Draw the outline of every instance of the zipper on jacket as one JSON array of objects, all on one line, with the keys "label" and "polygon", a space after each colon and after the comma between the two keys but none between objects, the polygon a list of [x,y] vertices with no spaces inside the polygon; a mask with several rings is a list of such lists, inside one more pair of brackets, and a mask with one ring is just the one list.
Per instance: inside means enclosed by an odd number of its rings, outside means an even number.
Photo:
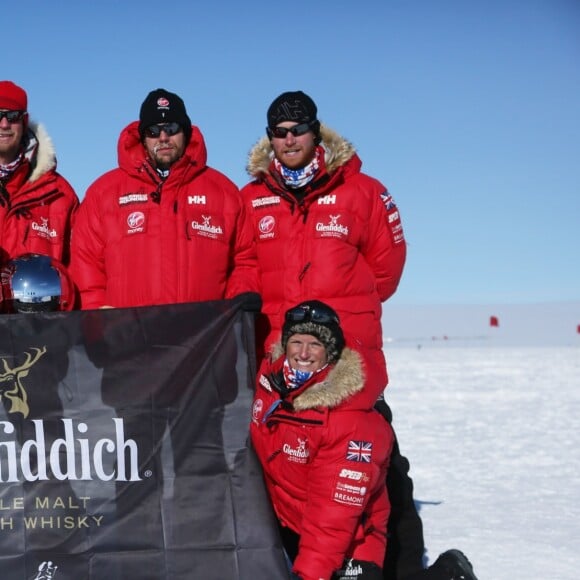
[{"label": "zipper on jacket", "polygon": [[269,427],[278,422],[283,422],[295,424],[312,425],[323,425],[324,421],[322,420],[306,419],[278,413],[274,413],[266,423],[266,426]]},{"label": "zipper on jacket", "polygon": [[272,454],[267,457],[267,462],[270,462],[283,451],[281,450],[283,449],[279,449],[275,451]]},{"label": "zipper on jacket", "polygon": [[4,182],[0,180],[0,205],[4,207],[10,207],[10,198]]},{"label": "zipper on jacket", "polygon": [[159,182],[155,191],[150,194],[151,199],[154,203],[159,204],[160,204],[161,198],[161,191],[163,182]]},{"label": "zipper on jacket", "polygon": [[299,211],[301,211],[303,224],[306,224],[306,222],[309,212],[309,206],[306,205],[302,199],[298,204]]},{"label": "zipper on jacket", "polygon": [[301,271],[299,275],[299,281],[301,282],[311,265],[311,262],[307,262]]}]

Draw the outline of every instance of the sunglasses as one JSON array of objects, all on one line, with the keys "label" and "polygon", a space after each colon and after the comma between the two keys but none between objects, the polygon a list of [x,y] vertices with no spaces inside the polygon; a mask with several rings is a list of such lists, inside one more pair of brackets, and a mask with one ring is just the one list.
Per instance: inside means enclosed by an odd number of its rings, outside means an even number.
[{"label": "sunglasses", "polygon": [[181,132],[182,128],[180,124],[176,122],[171,122],[164,124],[158,124],[152,125],[146,128],[145,131],[146,136],[153,138],[159,137],[162,131],[166,133],[167,136],[172,136],[177,134]]},{"label": "sunglasses", "polygon": [[305,122],[291,127],[287,127],[277,126],[273,128],[267,127],[266,131],[270,138],[286,138],[287,134],[290,133],[294,136],[299,136],[303,135],[312,130],[309,122]]},{"label": "sunglasses", "polygon": [[21,121],[24,116],[26,115],[26,111],[12,110],[7,111],[0,111],[0,123],[5,117],[9,123],[15,123]]},{"label": "sunglasses", "polygon": [[286,322],[292,323],[301,322],[312,322],[322,324],[331,324],[329,323],[339,324],[340,322],[336,314],[328,310],[321,308],[312,308],[308,306],[299,306],[291,309],[286,312],[285,317]]}]

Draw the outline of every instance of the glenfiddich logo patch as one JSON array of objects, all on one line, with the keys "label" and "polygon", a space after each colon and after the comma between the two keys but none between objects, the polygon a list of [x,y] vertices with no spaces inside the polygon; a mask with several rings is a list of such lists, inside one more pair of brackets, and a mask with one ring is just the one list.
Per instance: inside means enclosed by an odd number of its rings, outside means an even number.
[{"label": "glenfiddich logo patch", "polygon": [[329,222],[325,224],[321,222],[316,223],[316,231],[319,237],[336,237],[340,238],[347,237],[349,233],[349,228],[340,222],[341,214],[329,215]]},{"label": "glenfiddich logo patch", "polygon": [[224,230],[220,224],[214,222],[216,221],[212,215],[202,215],[200,219],[194,219],[189,222],[188,227],[190,236],[195,235],[214,239],[223,238],[224,234]]},{"label": "glenfiddich logo patch", "polygon": [[40,221],[41,223],[34,221],[31,222],[31,229],[40,237],[48,239],[53,239],[57,237],[57,233],[55,229],[49,226],[49,219],[41,216]]},{"label": "glenfiddich logo patch", "polygon": [[285,443],[282,448],[282,450],[288,461],[298,463],[306,464],[309,460],[310,453],[307,439],[303,439],[297,436],[295,443]]}]

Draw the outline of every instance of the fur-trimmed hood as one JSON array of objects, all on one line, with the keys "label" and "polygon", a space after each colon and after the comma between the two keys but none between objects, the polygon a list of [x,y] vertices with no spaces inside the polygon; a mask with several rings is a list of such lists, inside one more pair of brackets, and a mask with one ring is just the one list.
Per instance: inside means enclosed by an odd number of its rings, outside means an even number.
[{"label": "fur-trimmed hood", "polygon": [[[356,153],[356,149],[351,143],[336,132],[323,124],[321,124],[320,133],[322,139],[321,144],[325,151],[325,162],[327,170],[331,175],[337,169],[348,162]],[[252,178],[258,178],[267,173],[274,156],[272,147],[270,141],[267,136],[263,136],[252,148],[248,156],[248,160],[246,170]]]},{"label": "fur-trimmed hood", "polygon": [[[346,403],[350,409],[354,408],[367,409],[373,406],[377,398],[376,394],[365,389],[366,378],[363,360],[359,353],[347,347],[343,351],[340,359],[331,369],[321,382],[315,382],[291,400],[295,411],[301,411],[323,407],[334,408]],[[284,356],[281,344],[279,343],[274,346],[272,353],[275,368],[283,364]]]},{"label": "fur-trimmed hood", "polygon": [[32,169],[31,173],[27,181],[31,183],[35,182],[43,175],[56,168],[57,162],[55,149],[52,141],[43,125],[31,121],[29,122],[25,155]]}]

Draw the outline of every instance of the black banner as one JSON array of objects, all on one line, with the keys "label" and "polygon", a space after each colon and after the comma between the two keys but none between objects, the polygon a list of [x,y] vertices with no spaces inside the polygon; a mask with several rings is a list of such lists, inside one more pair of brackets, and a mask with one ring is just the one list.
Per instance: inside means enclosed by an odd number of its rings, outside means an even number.
[{"label": "black banner", "polygon": [[246,444],[255,370],[253,314],[245,311],[243,300],[81,312],[0,316],[0,566],[2,580],[122,579],[271,580],[288,578],[277,530],[262,480],[259,464]]}]

